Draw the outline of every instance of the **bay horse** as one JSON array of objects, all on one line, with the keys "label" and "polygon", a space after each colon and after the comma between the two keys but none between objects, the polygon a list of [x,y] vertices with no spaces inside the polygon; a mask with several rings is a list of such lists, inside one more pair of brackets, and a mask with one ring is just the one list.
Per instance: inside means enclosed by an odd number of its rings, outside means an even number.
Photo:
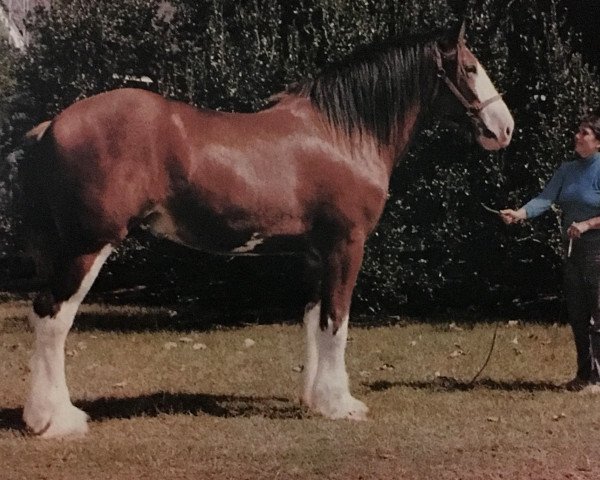
[{"label": "bay horse", "polygon": [[345,364],[345,351],[351,298],[368,235],[373,231],[384,208],[392,169],[405,152],[426,111],[469,118],[479,144],[490,151],[508,146],[515,126],[511,114],[473,53],[466,47],[462,28],[460,33],[391,41],[365,48],[312,79],[306,80],[275,96],[271,105],[255,113],[228,113],[199,109],[143,90],[121,89],[102,93],[74,103],[51,120],[36,126],[26,136],[28,153],[20,165],[23,193],[29,208],[25,219],[40,262],[48,272],[47,288],[35,297],[29,319],[35,333],[29,392],[22,415],[30,431],[47,438],[87,432],[87,415],[71,403],[64,371],[64,342],[79,306],[111,252],[135,227],[144,226],[155,234],[196,249],[222,254],[245,255],[290,253],[303,255],[316,272],[312,299],[305,308],[306,361],[301,403],[329,418],[365,419],[368,407],[351,395]]}]

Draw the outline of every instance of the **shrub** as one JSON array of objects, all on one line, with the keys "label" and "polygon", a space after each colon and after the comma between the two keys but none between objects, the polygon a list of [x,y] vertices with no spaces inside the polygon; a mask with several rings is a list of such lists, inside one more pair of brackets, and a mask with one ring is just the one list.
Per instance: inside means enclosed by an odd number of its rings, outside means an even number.
[{"label": "shrub", "polygon": [[[560,251],[556,214],[519,227],[508,228],[481,207],[481,203],[497,208],[518,206],[537,192],[559,163],[570,155],[570,135],[580,113],[598,103],[598,77],[573,50],[573,39],[559,20],[562,16],[558,0],[531,3],[524,0],[470,2],[468,35],[471,47],[488,70],[515,115],[517,126],[512,146],[502,153],[486,153],[467,141],[463,133],[431,121],[418,136],[411,151],[395,171],[390,186],[391,197],[377,231],[368,243],[363,270],[356,291],[356,305],[365,310],[395,312],[408,308],[421,312],[472,305],[495,309],[558,294]],[[18,92],[31,100],[30,123],[47,118],[74,101],[100,91],[131,84],[131,78],[149,77],[153,82],[145,87],[195,105],[223,110],[251,111],[263,107],[267,98],[291,82],[316,74],[324,63],[344,56],[359,44],[390,35],[428,31],[456,23],[458,16],[447,1],[357,0],[199,0],[145,1],[139,0],[57,1],[50,11],[39,11],[31,26],[34,40],[18,72]],[[109,268],[104,281],[123,261],[148,273],[159,260],[148,248],[148,244],[165,258],[169,251],[147,239],[129,242]],[[246,260],[227,261],[189,255],[203,264],[192,283],[201,284],[207,276],[223,280],[222,284],[234,284]],[[259,282],[273,286],[280,283],[281,260],[263,262]],[[174,265],[159,281],[174,282],[182,271]]]}]

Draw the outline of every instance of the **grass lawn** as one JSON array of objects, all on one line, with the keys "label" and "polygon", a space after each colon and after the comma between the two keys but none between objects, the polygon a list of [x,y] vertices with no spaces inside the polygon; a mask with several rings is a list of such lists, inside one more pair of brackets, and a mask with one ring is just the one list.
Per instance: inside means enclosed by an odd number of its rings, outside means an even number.
[{"label": "grass lawn", "polygon": [[501,322],[492,358],[476,384],[469,383],[486,358],[494,330],[494,324],[465,325],[404,322],[392,326],[351,327],[347,355],[352,392],[371,407],[369,422],[329,421],[302,408],[297,400],[302,375],[303,333],[299,324],[246,325],[235,328],[206,328],[200,319],[181,324],[176,313],[167,309],[86,305],[67,341],[67,375],[73,401],[91,415],[89,435],[79,439],[46,441],[24,434],[20,417],[27,388],[28,362],[33,338],[26,326],[26,304],[10,300],[0,306],[0,479],[8,479],[388,479],[600,479],[600,396],[562,391],[557,385],[570,378],[574,370],[574,349],[568,327]]}]

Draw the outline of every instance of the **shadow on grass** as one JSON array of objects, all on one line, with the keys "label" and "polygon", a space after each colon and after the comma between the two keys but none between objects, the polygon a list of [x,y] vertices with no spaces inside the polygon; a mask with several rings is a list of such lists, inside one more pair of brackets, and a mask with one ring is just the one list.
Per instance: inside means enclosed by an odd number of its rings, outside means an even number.
[{"label": "shadow on grass", "polygon": [[[103,397],[93,400],[75,401],[74,404],[86,412],[94,422],[100,422],[111,419],[128,419],[140,417],[156,417],[163,414],[172,415],[178,414],[195,415],[206,414],[211,416],[228,418],[260,416],[271,419],[296,419],[307,418],[311,415],[308,410],[293,402],[288,399],[279,397],[258,397],[204,394],[158,392],[151,394],[128,398]],[[21,418],[22,408],[0,408],[0,430],[25,430],[25,425]]]},{"label": "shadow on grass", "polygon": [[101,398],[90,401],[75,402],[77,406],[81,408],[88,413],[93,421],[101,421],[105,419],[145,417],[153,417],[163,414],[187,414],[194,415],[205,414],[217,417],[241,417],[260,416],[272,419],[299,419],[308,415],[308,411],[288,399],[279,397],[259,397],[203,394],[158,392],[151,394],[128,398]]},{"label": "shadow on grass", "polygon": [[25,430],[25,425],[22,419],[22,408],[0,408],[0,430]]},{"label": "shadow on grass", "polygon": [[441,392],[468,391],[478,389],[482,389],[513,392],[514,391],[530,392],[543,391],[565,392],[564,387],[550,382],[538,381],[498,381],[487,378],[479,380],[474,382],[459,380],[449,377],[440,377],[429,381],[414,381],[410,382],[400,381],[395,382],[385,381],[377,381],[370,383],[362,383],[372,391],[382,391],[394,388],[407,388],[420,389]]}]

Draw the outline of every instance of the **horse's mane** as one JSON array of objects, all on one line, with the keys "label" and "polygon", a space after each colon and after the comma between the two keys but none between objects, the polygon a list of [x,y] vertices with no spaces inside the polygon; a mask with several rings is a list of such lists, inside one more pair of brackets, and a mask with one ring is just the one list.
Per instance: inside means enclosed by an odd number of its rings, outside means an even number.
[{"label": "horse's mane", "polygon": [[397,122],[410,107],[416,104],[427,106],[433,97],[436,84],[436,68],[433,56],[438,36],[406,37],[377,42],[361,47],[341,62],[333,64],[315,78],[296,84],[288,89],[288,93],[307,97],[320,111],[324,112],[329,121],[347,134],[369,132],[382,144],[390,144],[392,129]]}]

